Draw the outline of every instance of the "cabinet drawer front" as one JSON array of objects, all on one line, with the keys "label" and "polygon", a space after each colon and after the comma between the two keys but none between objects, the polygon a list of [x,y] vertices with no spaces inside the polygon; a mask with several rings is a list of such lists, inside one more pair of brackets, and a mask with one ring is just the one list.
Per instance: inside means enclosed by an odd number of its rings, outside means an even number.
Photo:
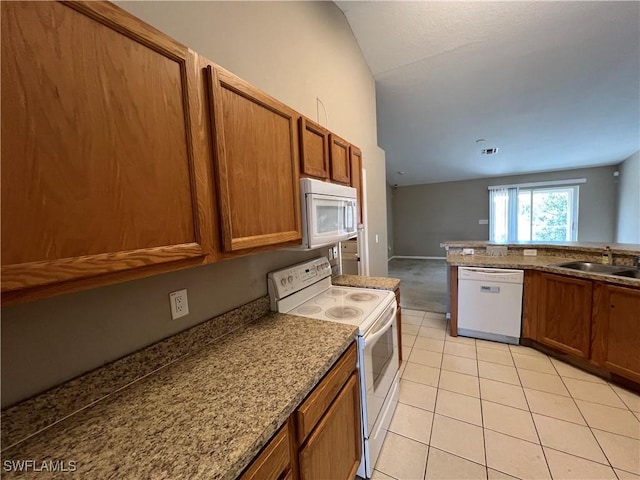
[{"label": "cabinet drawer front", "polygon": [[361,460],[361,450],[362,434],[360,416],[359,382],[357,374],[353,374],[309,438],[307,443],[300,453],[300,480],[330,479],[335,480],[349,480],[353,479]]},{"label": "cabinet drawer front", "polygon": [[313,391],[296,412],[297,432],[298,442],[302,443],[312,430],[329,407],[338,394],[344,384],[356,368],[357,352],[355,342],[336,363],[327,375]]},{"label": "cabinet drawer front", "polygon": [[262,452],[252,463],[240,478],[243,480],[274,480],[282,478],[290,470],[291,460],[290,438],[288,432],[288,424],[285,424]]}]

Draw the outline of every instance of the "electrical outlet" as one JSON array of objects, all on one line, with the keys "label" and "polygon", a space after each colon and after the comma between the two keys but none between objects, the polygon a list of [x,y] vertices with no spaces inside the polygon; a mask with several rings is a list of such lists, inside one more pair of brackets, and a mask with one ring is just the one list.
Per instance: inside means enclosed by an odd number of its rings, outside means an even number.
[{"label": "electrical outlet", "polygon": [[331,246],[328,250],[328,258],[329,260],[333,260],[334,258],[333,249]]},{"label": "electrical outlet", "polygon": [[474,249],[472,248],[463,248],[462,254],[465,255],[474,255]]},{"label": "electrical outlet", "polygon": [[524,249],[523,251],[523,255],[526,256],[537,256],[537,249]]},{"label": "electrical outlet", "polygon": [[171,307],[171,311],[172,319],[177,319],[185,316],[189,314],[187,291],[186,289],[185,289],[169,293]]}]

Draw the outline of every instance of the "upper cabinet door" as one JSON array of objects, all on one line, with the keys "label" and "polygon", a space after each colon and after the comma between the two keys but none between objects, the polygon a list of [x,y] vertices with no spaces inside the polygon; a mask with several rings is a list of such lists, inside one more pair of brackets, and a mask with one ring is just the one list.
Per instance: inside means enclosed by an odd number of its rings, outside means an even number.
[{"label": "upper cabinet door", "polygon": [[198,205],[206,186],[194,161],[201,147],[194,147],[192,82],[197,72],[189,50],[109,3],[2,2],[1,89],[2,113],[1,131],[2,203],[2,291],[6,293],[81,279],[120,272],[144,268],[147,272],[160,265],[202,261],[211,252],[206,233],[212,230],[207,216]]},{"label": "upper cabinet door", "polygon": [[351,144],[349,148],[351,177],[351,186],[356,188],[358,197],[358,223],[363,224],[363,211],[364,207],[363,190],[362,167],[363,166],[362,159],[362,154],[361,150]]},{"label": "upper cabinet door", "polygon": [[349,143],[334,134],[329,134],[330,150],[331,179],[332,181],[349,185],[351,184],[351,175],[349,155]]},{"label": "upper cabinet door", "polygon": [[325,179],[329,178],[329,131],[302,116],[299,121],[300,143],[301,176],[305,176],[314,177],[320,179]]},{"label": "upper cabinet door", "polygon": [[216,167],[223,249],[228,252],[301,240],[297,127],[298,113],[220,67],[216,65],[207,69],[212,90],[213,130],[216,146]]}]

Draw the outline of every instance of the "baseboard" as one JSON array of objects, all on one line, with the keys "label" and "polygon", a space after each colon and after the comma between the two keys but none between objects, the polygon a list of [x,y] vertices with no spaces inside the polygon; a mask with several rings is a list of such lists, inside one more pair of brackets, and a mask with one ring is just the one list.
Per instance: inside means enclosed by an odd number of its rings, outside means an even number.
[{"label": "baseboard", "polygon": [[440,260],[446,260],[446,257],[430,256],[411,256],[395,255],[393,256],[388,258],[388,261],[394,259],[421,259]]}]

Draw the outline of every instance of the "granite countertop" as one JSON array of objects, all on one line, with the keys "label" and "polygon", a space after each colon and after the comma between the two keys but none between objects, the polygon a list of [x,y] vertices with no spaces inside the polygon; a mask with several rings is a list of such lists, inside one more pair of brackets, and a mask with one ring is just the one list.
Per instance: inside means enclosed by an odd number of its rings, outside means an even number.
[{"label": "granite countertop", "polygon": [[[38,465],[44,461],[76,462],[76,472],[47,473],[47,478],[150,478],[229,479],[237,477],[354,340],[356,327],[284,314],[271,313],[169,364],[17,444],[2,451],[3,461],[33,459]],[[25,473],[3,472],[3,478],[43,478],[42,473],[32,470]]]},{"label": "granite countertop", "polygon": [[573,259],[567,257],[545,256],[521,256],[515,255],[497,256],[475,255],[458,255],[455,254],[447,256],[447,263],[452,266],[471,266],[505,268],[530,269],[594,280],[604,281],[610,283],[635,287],[640,288],[640,279],[624,277],[619,277],[611,275],[592,272],[585,272],[554,266],[556,264],[569,262]]},{"label": "granite countertop", "polygon": [[356,275],[340,275],[332,278],[332,284],[338,286],[378,289],[393,291],[400,285],[400,279],[389,277],[376,277]]},{"label": "granite countertop", "polygon": [[486,241],[471,240],[465,241],[446,241],[441,243],[441,247],[470,248],[484,248],[488,246],[504,246],[516,248],[528,248],[560,250],[569,250],[585,252],[592,252],[601,253],[605,246],[609,246],[613,253],[628,255],[640,254],[640,244],[632,244],[600,242],[526,242],[498,243]]}]

